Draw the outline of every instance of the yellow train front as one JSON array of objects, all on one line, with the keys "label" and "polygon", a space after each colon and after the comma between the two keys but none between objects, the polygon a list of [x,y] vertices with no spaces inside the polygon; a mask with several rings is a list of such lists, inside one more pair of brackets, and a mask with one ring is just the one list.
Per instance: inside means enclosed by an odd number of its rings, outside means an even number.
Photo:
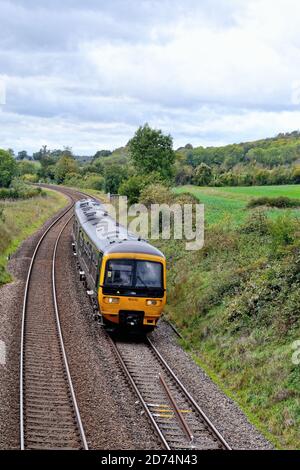
[{"label": "yellow train front", "polygon": [[99,311],[103,322],[108,325],[124,328],[142,329],[148,331],[152,330],[157,324],[166,302],[166,261],[164,255],[157,249],[145,241],[140,240],[134,235],[129,233],[124,227],[118,226],[114,220],[108,215],[103,205],[93,200],[83,200],[76,203],[73,231],[74,243],[82,276],[85,280],[88,292]]}]

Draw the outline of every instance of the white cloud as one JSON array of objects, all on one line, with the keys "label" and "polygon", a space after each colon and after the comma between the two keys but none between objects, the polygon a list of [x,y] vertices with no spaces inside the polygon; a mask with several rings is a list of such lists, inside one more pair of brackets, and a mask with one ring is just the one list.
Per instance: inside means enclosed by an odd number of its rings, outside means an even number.
[{"label": "white cloud", "polygon": [[247,2],[235,0],[180,0],[106,1],[98,0],[54,2],[39,1],[38,9],[32,0],[0,1],[0,15],[6,19],[0,33],[0,74],[5,75],[7,88],[7,102],[0,115],[0,147],[34,150],[44,143],[51,146],[70,145],[79,153],[90,153],[104,146],[112,148],[126,143],[138,125],[147,122],[173,134],[176,146],[191,142],[199,145],[252,139],[298,128],[300,107],[294,97],[294,86],[300,79],[300,4],[293,0],[251,0]]}]

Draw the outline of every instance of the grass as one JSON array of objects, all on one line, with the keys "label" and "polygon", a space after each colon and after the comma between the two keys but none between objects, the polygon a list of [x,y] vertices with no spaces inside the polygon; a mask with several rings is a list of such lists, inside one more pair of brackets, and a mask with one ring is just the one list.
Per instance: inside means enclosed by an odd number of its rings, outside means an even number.
[{"label": "grass", "polygon": [[0,285],[11,281],[11,277],[7,270],[7,261],[9,256],[17,250],[21,243],[39,228],[47,220],[59,210],[66,205],[67,199],[62,195],[53,191],[45,190],[47,195],[25,200],[10,201],[1,201],[0,206],[3,210],[3,220],[0,220]]},{"label": "grass", "polygon": [[[240,187],[200,187],[189,185],[187,186],[179,186],[173,190],[177,193],[189,192],[198,198],[200,202],[205,205],[205,216],[208,224],[218,223],[225,218],[229,218],[237,225],[243,222],[247,216],[246,207],[252,198],[263,197],[278,197],[282,196],[296,199],[300,199],[300,185],[264,186]],[[269,214],[275,217],[278,211],[270,208]],[[298,214],[299,210],[294,210],[294,214]]]},{"label": "grass", "polygon": [[168,304],[165,313],[177,326],[183,334],[185,347],[218,385],[241,406],[251,422],[279,449],[300,449],[300,366],[292,364],[293,342],[300,339],[300,248],[299,235],[300,229],[299,210],[275,209],[246,209],[252,197],[288,197],[300,200],[300,186],[283,186],[235,188],[199,188],[190,186],[174,189],[178,193],[189,191],[205,204],[207,224],[204,249],[194,252],[185,252],[183,243],[175,240],[154,242],[166,255],[168,262]]}]

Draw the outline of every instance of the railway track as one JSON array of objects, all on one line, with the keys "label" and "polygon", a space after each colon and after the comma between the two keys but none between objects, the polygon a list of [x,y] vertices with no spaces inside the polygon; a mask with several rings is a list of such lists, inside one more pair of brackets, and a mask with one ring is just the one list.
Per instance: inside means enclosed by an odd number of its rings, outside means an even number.
[{"label": "railway track", "polygon": [[37,244],[31,260],[25,288],[22,318],[20,366],[20,439],[21,449],[88,449],[87,443],[72,383],[60,325],[58,306],[56,298],[55,268],[57,247],[61,236],[72,216],[72,210],[74,203],[74,197],[70,191],[63,191],[71,200],[70,205],[47,229],[43,234]]},{"label": "railway track", "polygon": [[127,377],[139,398],[141,403],[164,447],[168,450],[194,449],[199,450],[232,450],[229,445],[173,372],[149,338],[134,343],[128,340],[108,335],[110,343]]},{"label": "railway track", "polygon": [[[74,191],[62,190],[72,200],[67,209],[51,224],[41,237],[37,244],[31,260],[25,289],[22,320],[20,370],[20,433],[21,449],[88,449],[87,443],[73,387],[61,331],[56,293],[55,269],[57,250],[60,238],[72,217],[71,213],[74,203]],[[194,449],[204,450],[221,449],[230,450],[230,446],[188,392],[170,368],[159,352],[148,338],[144,341],[134,342],[108,335],[109,341],[141,403],[163,445],[167,450]],[[78,192],[78,199],[87,194]]]}]

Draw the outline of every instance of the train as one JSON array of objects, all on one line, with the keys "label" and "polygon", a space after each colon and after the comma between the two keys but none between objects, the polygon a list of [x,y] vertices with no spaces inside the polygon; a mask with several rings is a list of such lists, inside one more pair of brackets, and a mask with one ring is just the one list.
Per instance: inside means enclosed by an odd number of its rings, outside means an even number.
[{"label": "train", "polygon": [[128,231],[111,217],[106,210],[105,206],[96,200],[87,198],[76,202],[74,210],[73,235],[73,248],[77,258],[81,278],[84,282],[96,313],[104,326],[117,329],[131,329],[149,332],[155,328],[166,304],[166,259],[162,252],[145,240]]}]

